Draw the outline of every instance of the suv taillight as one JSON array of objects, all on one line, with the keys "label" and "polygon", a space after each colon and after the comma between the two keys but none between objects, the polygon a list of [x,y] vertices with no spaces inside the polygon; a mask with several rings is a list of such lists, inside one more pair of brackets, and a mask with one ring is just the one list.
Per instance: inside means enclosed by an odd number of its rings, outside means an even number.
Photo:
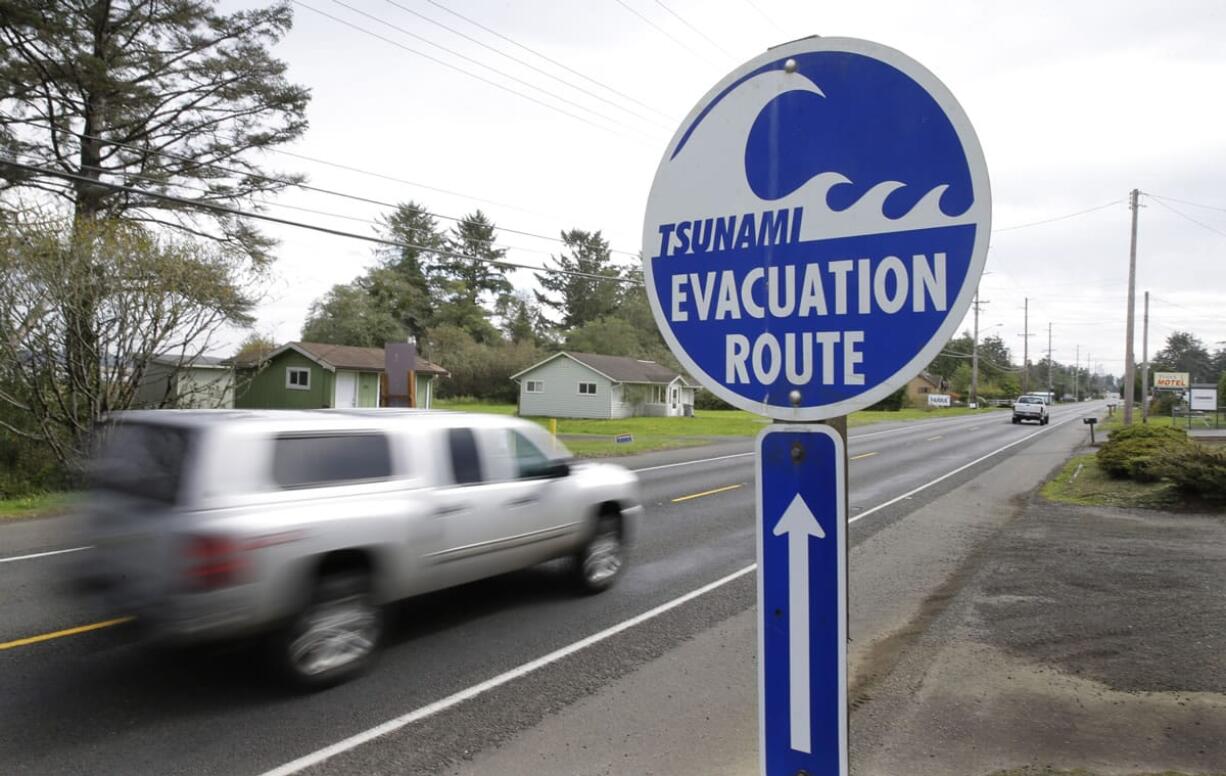
[{"label": "suv taillight", "polygon": [[194,590],[212,590],[237,584],[243,565],[240,543],[229,537],[199,535],[188,538],[186,547],[187,563],[186,574],[189,587]]}]

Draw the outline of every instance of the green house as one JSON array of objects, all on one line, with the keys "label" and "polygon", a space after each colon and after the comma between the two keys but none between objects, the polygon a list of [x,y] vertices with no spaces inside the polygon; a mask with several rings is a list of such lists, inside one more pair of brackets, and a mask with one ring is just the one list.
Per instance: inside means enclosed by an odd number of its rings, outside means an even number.
[{"label": "green house", "polygon": [[[304,342],[291,342],[270,353],[257,363],[238,364],[234,407],[248,409],[308,409],[382,406],[385,402],[385,354],[383,349]],[[450,375],[442,367],[418,357],[415,368],[417,405],[428,409],[432,403],[435,379]]]}]

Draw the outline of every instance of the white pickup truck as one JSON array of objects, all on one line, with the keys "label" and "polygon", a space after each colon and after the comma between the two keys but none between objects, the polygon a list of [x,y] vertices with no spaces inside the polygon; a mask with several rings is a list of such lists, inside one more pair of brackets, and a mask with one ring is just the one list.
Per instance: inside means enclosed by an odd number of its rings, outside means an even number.
[{"label": "white pickup truck", "polygon": [[86,542],[93,547],[82,575],[105,583],[105,596],[120,613],[133,616],[153,635],[182,643],[270,633],[276,661],[294,683],[317,688],[349,678],[370,664],[382,629],[384,603],[520,569],[556,558],[570,558],[579,590],[597,592],[610,587],[623,571],[636,517],[642,511],[636,474],[617,465],[570,460],[569,453],[534,422],[501,416],[409,410],[382,409],[299,411],[142,411],[117,414],[93,467]]},{"label": "white pickup truck", "polygon": [[1023,395],[1017,399],[1013,406],[1012,423],[1017,424],[1027,420],[1037,421],[1041,425],[1046,425],[1049,421],[1048,402],[1045,397],[1036,395]]}]

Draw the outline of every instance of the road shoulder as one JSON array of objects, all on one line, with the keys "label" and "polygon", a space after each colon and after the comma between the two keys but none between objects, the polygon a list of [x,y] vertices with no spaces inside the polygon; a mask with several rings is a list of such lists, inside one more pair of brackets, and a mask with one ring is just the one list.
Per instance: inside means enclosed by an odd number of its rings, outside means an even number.
[{"label": "road shoulder", "polygon": [[1226,623],[1226,520],[1219,516],[1071,506],[1034,498],[994,541],[980,571],[852,718],[856,729],[865,733],[854,738],[858,774],[988,774],[1018,767],[1084,768],[1088,774],[1160,772],[1217,773],[1226,761],[1226,656],[1220,646]]}]

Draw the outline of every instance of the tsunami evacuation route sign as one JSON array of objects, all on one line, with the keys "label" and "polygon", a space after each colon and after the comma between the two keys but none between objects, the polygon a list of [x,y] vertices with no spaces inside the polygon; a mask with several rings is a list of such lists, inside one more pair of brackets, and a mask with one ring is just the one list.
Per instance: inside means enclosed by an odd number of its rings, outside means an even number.
[{"label": "tsunami evacuation route sign", "polygon": [[986,259],[991,209],[988,177],[981,150],[970,123],[950,92],[928,70],[899,52],[872,42],[837,38],[810,38],[774,48],[730,73],[695,106],[672,139],[656,172],[642,233],[645,279],[653,314],[669,346],[687,371],[715,394],[737,407],[781,420],[812,421],[843,415],[879,401],[923,369],[946,343],[968,310]]}]

